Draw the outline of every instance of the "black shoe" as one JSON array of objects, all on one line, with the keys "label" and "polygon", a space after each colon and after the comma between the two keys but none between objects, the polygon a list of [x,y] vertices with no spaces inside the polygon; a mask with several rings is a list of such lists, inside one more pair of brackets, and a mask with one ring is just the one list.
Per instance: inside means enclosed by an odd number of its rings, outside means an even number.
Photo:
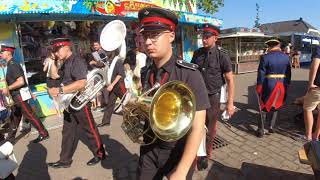
[{"label": "black shoe", "polygon": [[203,156],[199,156],[201,157],[198,157],[197,162],[197,167],[199,171],[203,171],[203,170],[207,169],[208,165],[208,161],[207,157]]},{"label": "black shoe", "polygon": [[87,165],[90,166],[96,165],[96,164],[105,159],[106,159],[106,155],[104,154],[103,153],[102,157],[96,156],[87,162]]},{"label": "black shoe", "polygon": [[268,130],[270,134],[274,133],[275,132],[273,128],[271,128]]},{"label": "black shoe", "polygon": [[264,130],[262,129],[258,129],[256,132],[257,137],[262,138],[264,135]]},{"label": "black shoe", "polygon": [[59,168],[69,168],[71,165],[71,163],[65,163],[58,161],[57,162],[49,163],[47,163],[48,166],[54,168],[58,169]]},{"label": "black shoe", "polygon": [[38,143],[44,140],[49,139],[49,134],[45,135],[47,136],[40,135],[35,139],[31,142],[35,143]]},{"label": "black shoe", "polygon": [[110,123],[101,123],[97,125],[97,127],[110,126]]}]

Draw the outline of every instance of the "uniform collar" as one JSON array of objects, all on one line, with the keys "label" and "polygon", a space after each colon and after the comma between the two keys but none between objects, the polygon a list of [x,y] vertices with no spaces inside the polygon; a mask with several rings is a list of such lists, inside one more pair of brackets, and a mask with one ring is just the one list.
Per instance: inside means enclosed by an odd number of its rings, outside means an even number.
[{"label": "uniform collar", "polygon": [[71,61],[74,59],[74,55],[72,54],[71,53],[70,57],[67,58],[64,63]]},{"label": "uniform collar", "polygon": [[[171,73],[172,69],[173,65],[174,66],[176,58],[173,54],[168,61],[160,68],[162,69],[169,73]],[[152,70],[155,72],[159,71],[158,70],[154,62],[152,65]]]},{"label": "uniform collar", "polygon": [[279,48],[273,48],[268,51],[270,52],[281,52],[281,49]]},{"label": "uniform collar", "polygon": [[7,62],[7,64],[11,64],[14,63],[14,59],[13,58],[11,59]]},{"label": "uniform collar", "polygon": [[207,51],[205,52],[211,53],[215,53],[217,50],[217,46],[213,46],[215,47],[208,49],[204,49]]}]

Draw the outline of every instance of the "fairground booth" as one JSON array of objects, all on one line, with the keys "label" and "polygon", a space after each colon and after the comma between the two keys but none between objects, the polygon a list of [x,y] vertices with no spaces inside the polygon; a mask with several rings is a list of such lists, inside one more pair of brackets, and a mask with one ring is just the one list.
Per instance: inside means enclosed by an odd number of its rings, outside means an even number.
[{"label": "fairground booth", "polygon": [[287,43],[291,43],[292,47],[291,47],[293,52],[296,51],[300,51],[301,55],[300,56],[300,63],[303,64],[307,64],[311,63],[311,56],[315,47],[320,45],[320,36],[302,33],[293,33],[291,34],[280,34],[278,35],[281,39],[282,40]]},{"label": "fairground booth", "polygon": [[243,73],[252,72],[257,71],[259,63],[260,56],[265,52],[266,47],[264,43],[266,41],[271,37],[266,35],[258,29],[254,28],[253,29],[245,28],[232,28],[230,29],[226,29],[222,30],[218,41],[218,45],[227,50],[232,62],[233,70],[236,74]]},{"label": "fairground booth", "polygon": [[176,32],[176,40],[174,46],[174,50],[177,55],[187,61],[190,61],[194,50],[198,48],[198,42],[197,27],[204,23],[211,23],[217,26],[222,26],[222,20],[207,16],[197,14],[196,5],[196,0],[177,1],[169,0],[164,1],[154,0],[132,0],[128,1],[120,0],[21,0],[0,0],[0,44],[4,44],[13,45],[16,49],[14,55],[14,59],[21,64],[25,71],[29,86],[34,94],[38,97],[36,100],[31,102],[34,109],[40,117],[52,115],[56,113],[55,109],[50,98],[47,93],[45,81],[46,74],[43,71],[43,62],[47,54],[48,40],[59,37],[67,37],[72,39],[73,43],[73,52],[84,55],[90,52],[91,41],[95,39],[99,39],[99,35],[103,27],[109,22],[116,19],[124,21],[127,27],[127,34],[126,38],[127,50],[134,46],[141,44],[141,36],[139,36],[137,13],[140,8],[151,6],[164,7],[175,11],[179,17],[179,25]]}]

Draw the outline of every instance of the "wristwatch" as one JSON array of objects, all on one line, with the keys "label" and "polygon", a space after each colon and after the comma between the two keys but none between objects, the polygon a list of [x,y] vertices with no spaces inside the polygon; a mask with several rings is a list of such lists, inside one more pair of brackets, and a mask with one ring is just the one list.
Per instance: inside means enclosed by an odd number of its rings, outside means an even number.
[{"label": "wristwatch", "polygon": [[64,92],[63,93],[63,88],[61,87],[59,87],[59,94],[63,94]]}]

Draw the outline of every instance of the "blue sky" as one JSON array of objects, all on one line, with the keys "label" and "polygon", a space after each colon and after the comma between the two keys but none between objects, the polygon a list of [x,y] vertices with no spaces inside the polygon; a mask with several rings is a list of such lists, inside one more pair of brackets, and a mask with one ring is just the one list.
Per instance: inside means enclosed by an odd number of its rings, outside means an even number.
[{"label": "blue sky", "polygon": [[292,20],[298,19],[301,17],[320,31],[320,0],[224,0],[224,7],[220,8],[219,11],[212,16],[223,19],[224,22],[222,28],[241,27],[253,27],[256,14],[256,3],[258,3],[260,7],[260,23],[265,23],[281,21]]}]

